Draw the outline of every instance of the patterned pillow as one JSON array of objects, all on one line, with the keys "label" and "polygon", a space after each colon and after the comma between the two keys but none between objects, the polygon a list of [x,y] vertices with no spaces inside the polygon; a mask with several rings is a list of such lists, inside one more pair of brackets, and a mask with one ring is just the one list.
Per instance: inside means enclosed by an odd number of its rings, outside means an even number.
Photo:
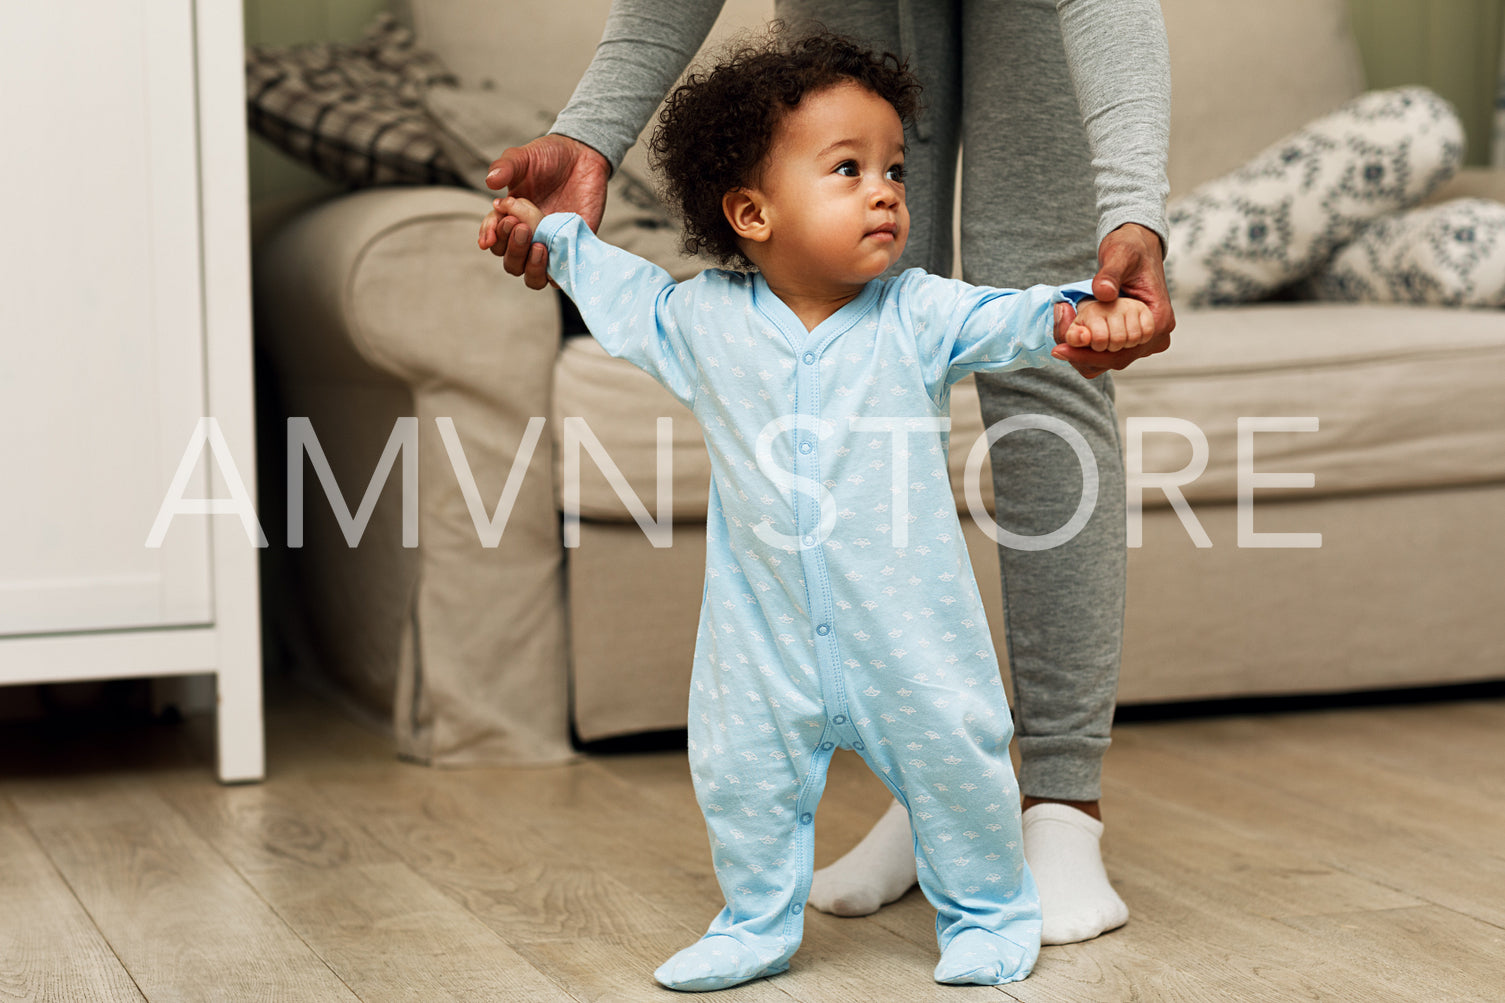
[{"label": "patterned pillow", "polygon": [[1168,215],[1173,247],[1165,265],[1173,298],[1194,306],[1258,300],[1313,272],[1370,220],[1415,204],[1458,170],[1463,154],[1463,129],[1451,106],[1426,88],[1410,87],[1367,93],[1269,147],[1238,170],[1207,183],[1171,206]]},{"label": "patterned pillow", "polygon": [[354,44],[316,43],[291,47],[251,46],[246,59],[249,127],[287,153],[335,181],[355,186],[383,184],[458,184],[460,180],[445,158],[420,103],[425,88],[437,83],[453,83],[454,78],[434,55],[416,47],[411,31],[399,25],[390,15],[383,14],[367,29],[362,39]]},{"label": "patterned pillow", "polygon": [[1302,290],[1312,299],[1345,301],[1391,302],[1421,305],[1505,307],[1505,203],[1475,198],[1461,199],[1385,217],[1368,224],[1313,277]]}]

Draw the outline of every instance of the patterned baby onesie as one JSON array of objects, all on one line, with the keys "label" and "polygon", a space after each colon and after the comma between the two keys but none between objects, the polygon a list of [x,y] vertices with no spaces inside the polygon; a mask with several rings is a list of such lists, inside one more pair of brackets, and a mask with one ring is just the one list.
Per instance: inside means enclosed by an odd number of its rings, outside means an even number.
[{"label": "patterned baby onesie", "polygon": [[1019,798],[1007,751],[1012,725],[985,616],[963,539],[947,469],[950,386],[969,372],[1053,365],[1053,304],[1090,297],[1087,284],[1016,291],[978,287],[913,270],[871,284],[811,332],[756,274],[710,270],[677,285],[663,269],[597,239],[576,215],[547,216],[534,237],[548,247],[550,275],[572,299],[603,348],[647,371],[694,413],[703,430],[713,470],[707,528],[706,582],[695,649],[689,711],[689,759],[726,905],[704,938],[666,963],[656,976],[673,989],[714,989],[785,970],[799,943],[812,872],[814,815],[834,748],[856,750],[910,811],[921,888],[936,908],[943,968],[977,941],[1003,937],[1014,959],[995,981],[1027,976],[1038,952],[1040,921],[1037,893],[1022,857]]}]

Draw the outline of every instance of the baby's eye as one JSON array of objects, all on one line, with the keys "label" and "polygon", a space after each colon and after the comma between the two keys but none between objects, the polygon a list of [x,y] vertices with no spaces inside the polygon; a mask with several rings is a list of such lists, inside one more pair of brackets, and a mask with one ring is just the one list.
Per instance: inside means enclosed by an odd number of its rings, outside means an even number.
[{"label": "baby's eye", "polygon": [[836,173],[849,177],[856,177],[860,176],[860,171],[855,161],[848,160],[843,162],[836,167]]},{"label": "baby's eye", "polygon": [[904,164],[900,163],[891,166],[886,173],[886,177],[890,180],[900,184],[904,183],[905,177],[905,169]]}]

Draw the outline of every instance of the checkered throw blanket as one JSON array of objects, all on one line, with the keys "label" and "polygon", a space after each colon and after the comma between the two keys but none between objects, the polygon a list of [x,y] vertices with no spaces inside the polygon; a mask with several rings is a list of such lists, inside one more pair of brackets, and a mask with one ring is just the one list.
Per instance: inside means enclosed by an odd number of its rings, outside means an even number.
[{"label": "checkered throw blanket", "polygon": [[457,82],[436,56],[415,46],[412,32],[384,13],[355,44],[318,43],[286,47],[252,46],[246,56],[248,115],[250,128],[290,155],[335,181],[355,186],[386,184],[463,184],[443,154],[420,101],[426,88],[437,84],[452,85]]}]

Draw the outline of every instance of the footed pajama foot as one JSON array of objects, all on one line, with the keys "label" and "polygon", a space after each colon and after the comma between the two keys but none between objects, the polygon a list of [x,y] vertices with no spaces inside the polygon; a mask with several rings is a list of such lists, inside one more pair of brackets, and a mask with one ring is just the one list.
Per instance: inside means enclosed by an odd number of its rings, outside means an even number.
[{"label": "footed pajama foot", "polygon": [[767,965],[749,948],[732,936],[710,935],[675,954],[655,972],[655,980],[669,989],[688,992],[702,992],[726,989],[742,983],[784,972],[789,968],[787,961]]},{"label": "footed pajama foot", "polygon": [[934,975],[935,981],[945,984],[968,985],[996,985],[1022,980],[1030,974],[1037,954],[1036,950],[1019,945],[998,934],[978,928],[969,928],[958,933],[945,948]]}]

